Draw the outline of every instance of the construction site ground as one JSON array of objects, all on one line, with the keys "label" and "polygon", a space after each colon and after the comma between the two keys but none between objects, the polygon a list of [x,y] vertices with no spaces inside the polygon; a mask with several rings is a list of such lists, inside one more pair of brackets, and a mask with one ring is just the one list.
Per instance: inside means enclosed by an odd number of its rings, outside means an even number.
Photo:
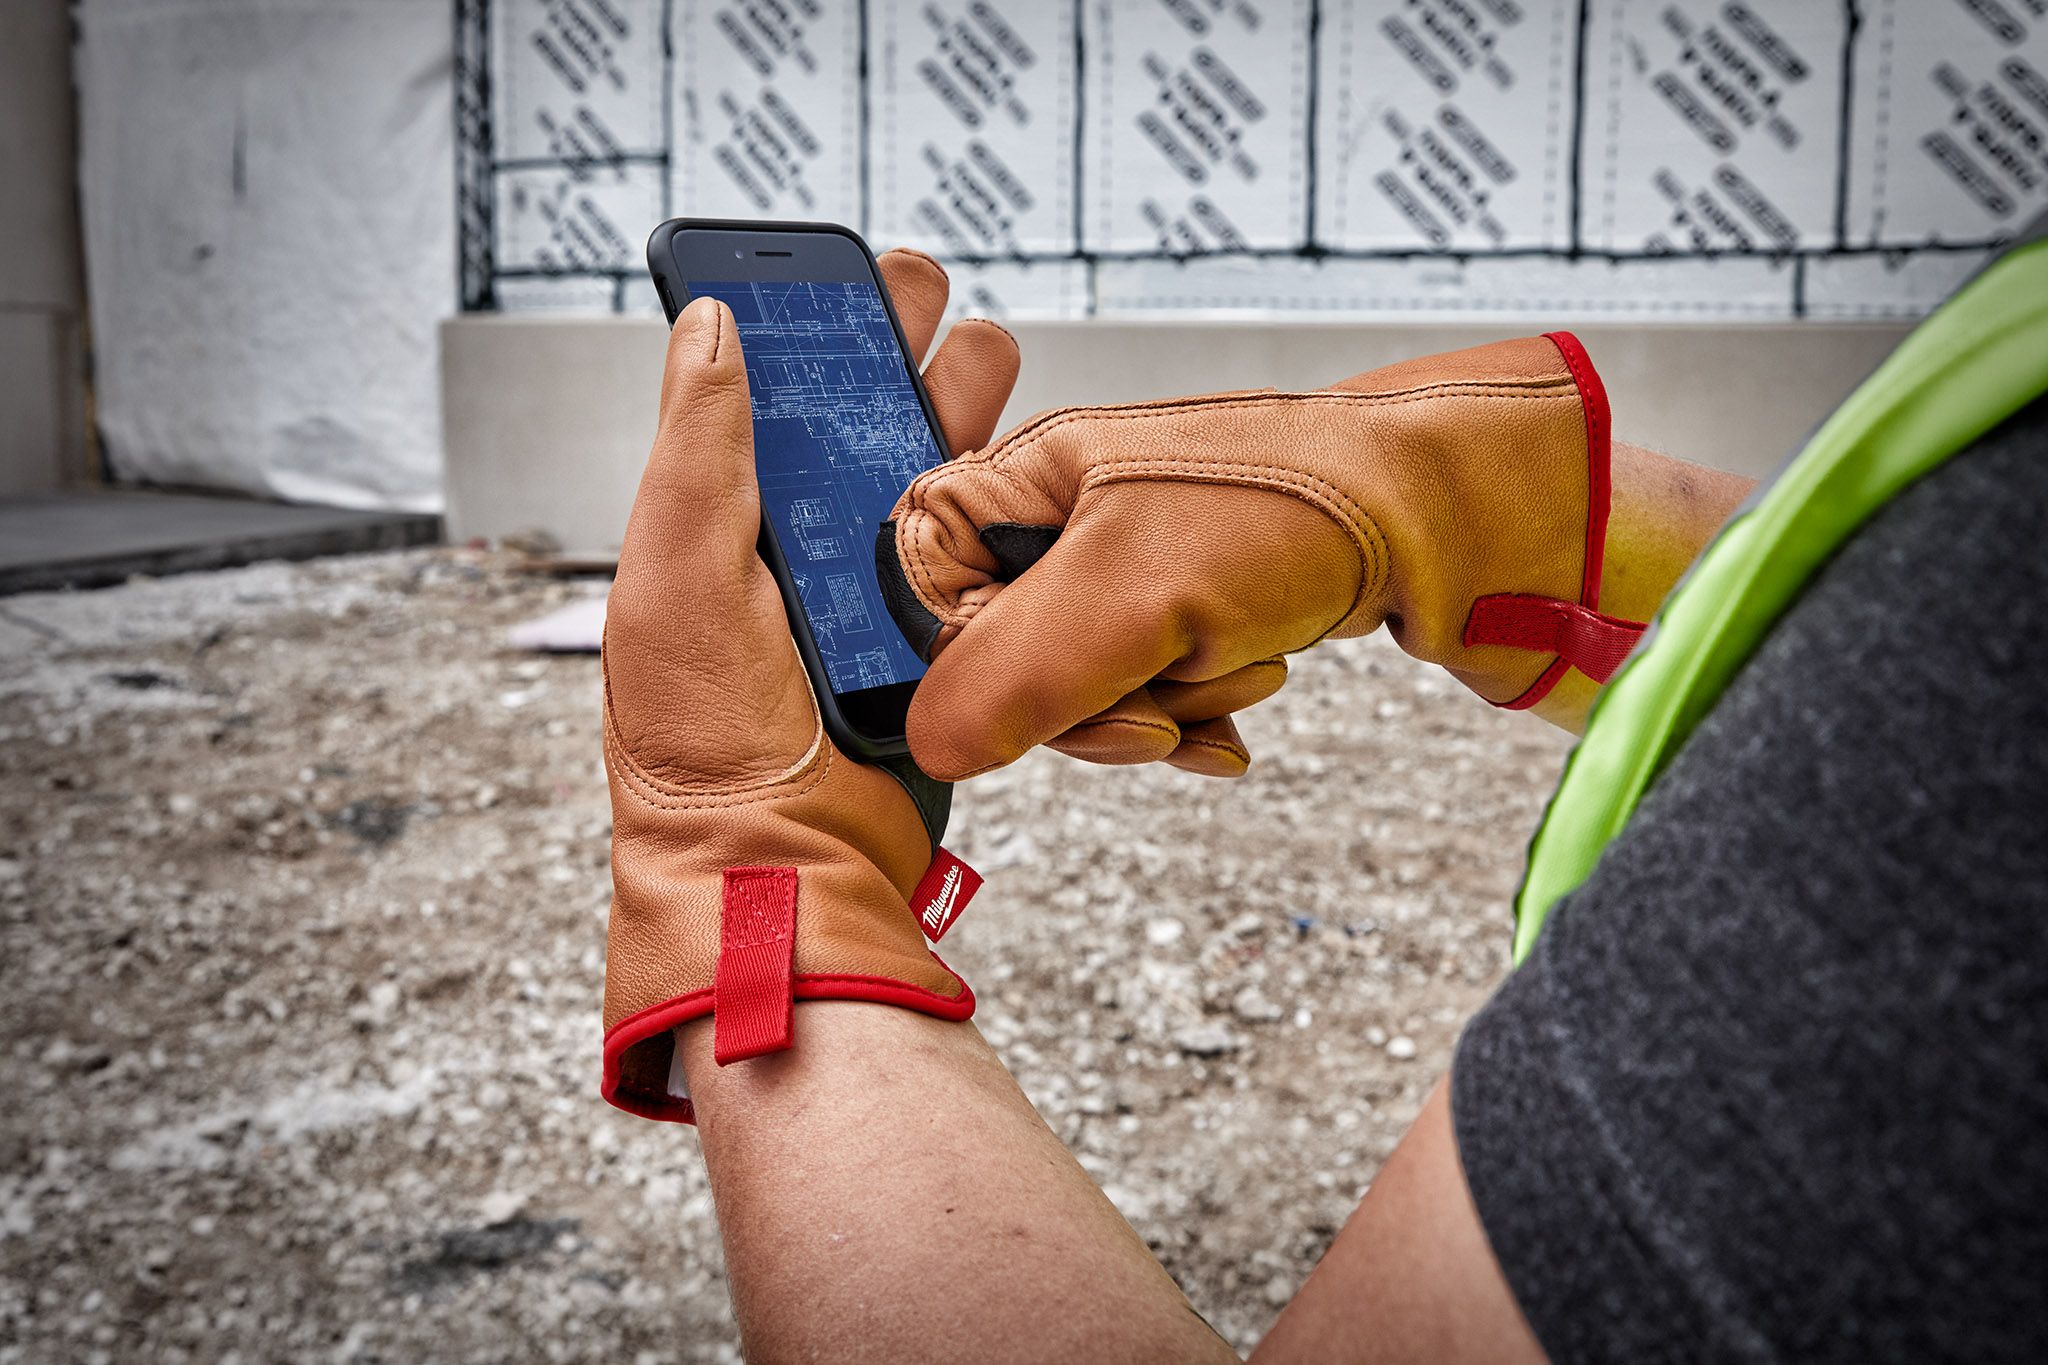
[{"label": "construction site ground", "polygon": [[[693,1131],[613,1112],[597,1098],[609,829],[593,657],[512,651],[505,629],[602,586],[523,573],[507,558],[445,548],[253,567],[0,601],[0,1361],[736,1361],[714,1209]],[[959,788],[949,844],[989,879],[944,948],[981,1000],[976,1019],[1043,1114],[1221,1333],[1248,1349],[1309,1271],[1447,1065],[1458,1030],[1506,970],[1511,890],[1567,741],[1527,715],[1497,712],[1379,636],[1298,657],[1289,686],[1242,721],[1256,762],[1242,781],[1087,766],[1045,751]]]}]

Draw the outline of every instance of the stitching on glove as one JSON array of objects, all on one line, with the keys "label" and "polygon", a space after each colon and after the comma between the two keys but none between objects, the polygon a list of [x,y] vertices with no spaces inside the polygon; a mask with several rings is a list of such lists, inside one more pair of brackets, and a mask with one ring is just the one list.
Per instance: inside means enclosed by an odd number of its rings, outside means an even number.
[{"label": "stitching on glove", "polygon": [[[919,476],[906,491],[911,515],[899,518],[899,538],[907,537],[913,519],[940,520],[927,506],[928,494],[947,480],[984,466],[992,473],[1002,469],[1005,459],[1062,426],[1086,418],[1118,420],[1186,412],[1233,411],[1327,402],[1346,407],[1394,406],[1440,397],[1474,397],[1507,400],[1580,401],[1568,367],[1566,375],[1532,379],[1519,386],[1479,382],[1447,382],[1386,395],[1323,391],[1280,394],[1220,395],[1210,399],[1179,399],[1118,407],[1086,407],[1055,410],[997,446],[934,468]],[[1378,563],[1367,566],[1376,586],[1385,586],[1382,576],[1388,569],[1384,537],[1371,517],[1342,493],[1316,477],[1270,465],[1216,465],[1262,473],[1283,482],[1325,487],[1377,545]],[[946,625],[962,626],[965,619],[941,598],[917,537],[908,537],[913,569],[911,586],[921,602]],[[1371,594],[1362,580],[1359,599],[1317,639],[1325,638],[1352,618]],[[1081,491],[1100,479],[1101,466],[1085,475]],[[1153,462],[1131,461],[1125,467],[1137,468]],[[1174,468],[1173,462],[1161,462],[1160,468]]]},{"label": "stitching on glove", "polygon": [[1316,476],[1276,466],[1199,460],[1154,459],[1118,461],[1095,467],[1081,489],[1083,493],[1097,484],[1142,480],[1149,475],[1164,475],[1168,481],[1207,481],[1243,486],[1255,481],[1283,485],[1275,490],[1299,497],[1374,542],[1369,546],[1361,545],[1361,599],[1373,589],[1384,586],[1387,569],[1385,541],[1372,515],[1349,498],[1341,489]]},{"label": "stitching on glove", "polygon": [[1158,722],[1129,717],[1108,717],[1110,718],[1084,720],[1070,727],[1067,734],[1086,729],[1096,729],[1114,726],[1123,726],[1179,736],[1179,728]]},{"label": "stitching on glove", "polygon": [[1303,500],[1352,532],[1351,539],[1360,559],[1361,584],[1352,604],[1309,643],[1317,643],[1352,619],[1390,581],[1391,557],[1384,534],[1374,517],[1334,486],[1317,477],[1270,466],[1161,460],[1126,462],[1098,467],[1085,486],[1139,480],[1156,473],[1176,481],[1209,481],[1236,486],[1261,487]]},{"label": "stitching on glove", "polygon": [[723,788],[688,788],[664,781],[640,767],[623,748],[609,723],[605,726],[604,745],[608,762],[635,800],[651,809],[668,811],[729,807],[802,796],[821,784],[830,770],[834,749],[829,743],[814,743],[813,751],[793,773],[780,776],[769,783]]},{"label": "stitching on glove", "polygon": [[952,461],[951,465],[990,463],[1007,450],[1028,443],[1042,432],[1073,418],[1092,415],[1132,416],[1226,407],[1237,400],[1256,398],[1269,400],[1319,396],[1353,400],[1394,402],[1472,392],[1550,387],[1568,382],[1572,376],[1553,373],[1501,380],[1443,380],[1404,388],[1367,393],[1342,390],[1312,390],[1278,394],[1260,390],[1241,390],[1209,395],[1175,397],[1128,404],[1083,405],[1058,408],[1042,413],[1010,434],[1003,442]]},{"label": "stitching on glove", "polygon": [[[751,899],[741,898],[739,909],[722,922],[722,928],[730,927],[737,930],[729,939],[721,935],[721,952],[767,945],[794,938],[793,918],[785,925],[777,921],[771,913]],[[793,897],[798,875],[794,867],[724,868],[725,885],[730,896],[735,880],[759,879],[773,884],[779,896],[786,888]]]},{"label": "stitching on glove", "polygon": [[[994,329],[1010,340],[1013,345],[1018,345],[1021,353],[1021,347],[1014,333],[995,319],[978,315],[961,318],[955,326],[965,323],[972,323]],[[915,250],[908,248],[897,248],[907,250]]]},{"label": "stitching on glove", "polygon": [[1203,399],[1173,399],[1154,404],[1060,409],[994,447],[928,470],[910,485],[913,502],[921,503],[923,491],[977,466],[1000,467],[1007,458],[1062,426],[1083,419],[1120,420],[1195,412],[1225,412],[1312,403],[1331,403],[1346,407],[1396,406],[1441,397],[1467,397],[1553,401],[1566,397],[1579,401],[1569,374],[1532,381],[1524,387],[1476,381],[1446,383],[1388,395],[1327,391],[1218,395]]},{"label": "stitching on glove", "polygon": [[[1361,565],[1361,585],[1353,604],[1309,643],[1320,641],[1352,618],[1389,581],[1390,557],[1384,534],[1374,518],[1339,489],[1316,476],[1274,466],[1219,462],[1193,462],[1169,460],[1130,460],[1099,465],[1086,475],[1067,514],[1070,519],[1086,493],[1095,487],[1164,475],[1168,481],[1207,481],[1231,486],[1258,487],[1300,498],[1348,528]],[[958,601],[946,602],[925,559],[921,537],[909,536],[910,586],[921,603],[946,626],[964,627],[976,612],[961,610]],[[904,537],[914,520],[944,522],[936,513],[917,507],[898,520],[898,538]]]},{"label": "stitching on glove", "polygon": [[[963,624],[954,609],[940,602],[935,580],[925,562],[921,536],[908,534],[913,525],[921,527],[926,522],[939,520],[935,514],[914,506],[908,516],[898,519],[899,541],[907,537],[912,569],[910,581],[913,592],[929,611],[941,620],[942,626]],[[903,556],[899,545],[899,560]]]},{"label": "stitching on glove", "polygon": [[1251,757],[1247,749],[1220,741],[1195,738],[1182,739],[1181,747],[1199,747],[1212,749],[1227,753],[1249,764]]},{"label": "stitching on glove", "polygon": [[[826,741],[821,715],[813,698],[814,734],[810,749],[797,761],[771,777],[737,784],[701,786],[681,784],[660,777],[642,767],[619,738],[613,695],[609,680],[608,662],[602,655],[600,660],[604,714],[603,736],[607,756],[616,755],[621,776],[631,783],[639,782],[661,796],[724,798],[759,792],[746,800],[772,799],[777,793],[773,789],[803,780],[807,770],[818,761],[822,750],[828,767],[831,747]],[[714,799],[698,803],[707,806],[746,803],[741,801]],[[806,792],[816,785],[815,780],[801,787]],[[663,808],[685,808],[679,803]]]}]

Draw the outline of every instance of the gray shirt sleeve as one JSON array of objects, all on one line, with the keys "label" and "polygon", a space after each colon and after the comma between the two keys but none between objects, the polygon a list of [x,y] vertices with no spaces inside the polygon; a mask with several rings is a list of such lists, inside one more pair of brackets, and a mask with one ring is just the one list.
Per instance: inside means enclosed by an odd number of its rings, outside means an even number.
[{"label": "gray shirt sleeve", "polygon": [[1780,623],[1658,782],[1586,883],[1556,907],[1533,954],[1468,1026],[1455,1056],[1452,1101],[1461,1161],[1495,1253],[1534,1333],[1555,1361],[2039,1361],[2048,1358],[2048,402],[2043,399],[1893,501],[1844,546]]}]

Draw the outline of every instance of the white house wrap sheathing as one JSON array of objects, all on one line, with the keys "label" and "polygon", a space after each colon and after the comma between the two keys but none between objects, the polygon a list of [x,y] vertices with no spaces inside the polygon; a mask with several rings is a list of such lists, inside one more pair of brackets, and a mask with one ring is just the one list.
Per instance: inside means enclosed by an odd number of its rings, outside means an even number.
[{"label": "white house wrap sheathing", "polygon": [[451,108],[452,23],[449,0],[84,0],[79,6],[80,175],[99,427],[114,475],[124,480],[229,488],[303,502],[437,511],[443,496],[435,324],[455,307]]},{"label": "white house wrap sheathing", "polygon": [[[949,261],[957,308],[1019,319],[1453,320],[1511,331],[1596,321],[1726,327],[1815,319],[1864,324],[1921,317],[2048,202],[2048,18],[2041,6],[1920,0],[1486,0],[1240,0],[1192,5],[1145,0],[803,0],[80,0],[83,193],[100,424],[116,475],[358,505],[437,508],[442,487],[434,325],[462,298],[475,310],[659,313],[641,258],[648,230],[669,214],[822,218],[857,226],[878,246],[919,245]],[[644,408],[600,403],[553,357],[516,392],[505,378],[517,348],[447,408],[494,417],[511,439],[562,413],[571,439],[545,447],[534,494],[554,516],[603,428],[625,449],[644,444]],[[482,452],[478,480],[500,480],[518,463],[501,440]],[[541,352],[569,341],[539,325],[512,335]],[[631,481],[601,490],[607,518]],[[1185,361],[1163,387],[1185,390]]]}]

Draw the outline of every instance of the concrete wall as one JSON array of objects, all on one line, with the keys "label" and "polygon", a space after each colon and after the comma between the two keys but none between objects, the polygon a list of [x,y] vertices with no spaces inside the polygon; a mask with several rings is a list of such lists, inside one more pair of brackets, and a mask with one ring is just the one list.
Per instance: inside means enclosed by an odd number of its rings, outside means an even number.
[{"label": "concrete wall", "polygon": [[[442,324],[443,419],[448,459],[448,527],[451,540],[543,529],[570,550],[608,552],[617,546],[654,427],[666,328],[657,320],[625,318],[556,319],[471,315]],[[1617,435],[1688,459],[1755,475],[1771,473],[1906,333],[1906,325],[1787,324],[1761,327],[1579,327],[1611,393]],[[1025,361],[1005,427],[1042,408],[1260,386],[1309,387],[1401,358],[1524,333],[1529,328],[1475,326],[1098,322],[1016,324]]]},{"label": "concrete wall", "polygon": [[0,495],[46,491],[91,477],[84,393],[83,301],[76,208],[76,122],[71,80],[71,18],[68,0],[9,0],[0,6]]}]

